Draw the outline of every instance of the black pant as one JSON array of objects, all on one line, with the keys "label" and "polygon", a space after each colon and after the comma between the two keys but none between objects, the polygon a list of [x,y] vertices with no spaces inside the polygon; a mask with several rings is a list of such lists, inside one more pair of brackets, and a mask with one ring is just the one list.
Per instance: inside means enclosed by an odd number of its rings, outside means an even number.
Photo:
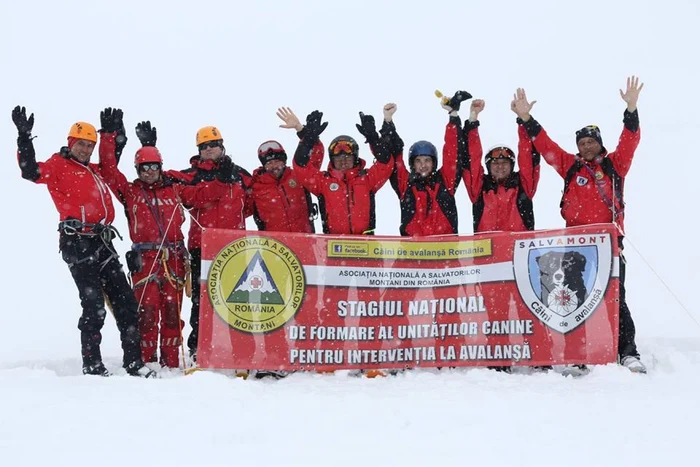
[{"label": "black pant", "polygon": [[200,304],[200,287],[201,265],[201,248],[190,249],[191,263],[191,270],[192,292],[191,303],[192,301],[191,313],[189,322],[192,329],[187,342],[190,355],[196,355],[198,343],[199,324]]},{"label": "black pant", "polygon": [[626,302],[626,290],[625,286],[626,268],[626,261],[622,253],[623,243],[623,237],[619,237],[618,242],[620,250],[619,261],[619,297],[620,301],[619,314],[619,341],[618,354],[620,358],[631,356],[639,357],[635,341],[635,326],[630,311]]},{"label": "black pant", "polygon": [[79,293],[82,309],[82,314],[77,325],[81,333],[81,342],[83,366],[93,366],[102,362],[100,347],[102,338],[101,333],[106,314],[105,305],[105,295],[109,300],[120,334],[123,353],[123,363],[125,367],[135,362],[141,362],[140,338],[138,327],[138,305],[133,292],[128,283],[121,264],[110,240],[105,241],[99,236],[69,235],[63,232],[60,236],[60,249],[64,260],[68,265]]}]

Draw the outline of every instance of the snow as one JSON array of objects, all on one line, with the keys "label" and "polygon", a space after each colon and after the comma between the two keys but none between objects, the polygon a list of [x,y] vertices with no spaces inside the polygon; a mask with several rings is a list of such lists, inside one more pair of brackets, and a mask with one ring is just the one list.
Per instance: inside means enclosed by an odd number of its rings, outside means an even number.
[{"label": "snow", "polygon": [[[3,66],[0,143],[6,156],[0,160],[6,298],[0,314],[0,445],[3,465],[306,465],[441,465],[448,462],[481,465],[692,465],[696,456],[700,355],[700,311],[696,299],[700,255],[696,246],[698,185],[696,181],[700,68],[697,63],[699,5],[693,1],[584,2],[527,1],[481,2],[259,2],[187,1],[53,2],[28,0],[0,3],[0,62]],[[77,292],[57,251],[56,212],[45,189],[21,180],[14,156],[16,134],[8,114],[19,103],[35,114],[36,156],[43,161],[63,144],[70,125],[79,119],[99,125],[99,111],[109,105],[123,108],[130,135],[121,170],[133,177],[128,161],[138,146],[133,126],[148,119],[158,128],[159,146],[169,168],[184,168],[194,151],[194,132],[206,124],[220,127],[233,160],[251,171],[257,166],[256,149],[262,140],[278,139],[292,154],[296,137],[292,131],[279,129],[275,109],[288,105],[301,117],[318,108],[330,124],[322,138],[327,142],[340,133],[357,136],[358,110],[380,118],[383,103],[397,102],[396,126],[407,144],[426,138],[440,147],[446,119],[432,91],[449,94],[461,88],[487,101],[480,130],[485,148],[501,141],[515,148],[516,128],[508,104],[517,86],[538,102],[532,113],[564,148],[574,150],[574,131],[589,123],[599,124],[606,147],[613,147],[621,129],[624,105],[617,91],[633,73],[646,84],[639,100],[642,140],[626,184],[628,299],[637,327],[638,345],[651,374],[641,377],[616,366],[597,367],[585,378],[573,379],[555,375],[506,375],[486,370],[420,371],[374,380],[337,375],[296,374],[282,381],[249,381],[201,371],[185,378],[172,374],[154,382],[120,375],[106,379],[80,376]],[[564,226],[557,209],[563,181],[546,165],[534,204],[538,229]],[[378,234],[397,234],[400,214],[395,196],[387,185],[378,196]],[[120,373],[121,353],[113,319],[107,319],[103,346],[107,367]],[[459,189],[460,232],[471,233],[471,205]],[[125,219],[119,210],[118,229],[126,235]],[[119,242],[122,254],[130,243]]]}]

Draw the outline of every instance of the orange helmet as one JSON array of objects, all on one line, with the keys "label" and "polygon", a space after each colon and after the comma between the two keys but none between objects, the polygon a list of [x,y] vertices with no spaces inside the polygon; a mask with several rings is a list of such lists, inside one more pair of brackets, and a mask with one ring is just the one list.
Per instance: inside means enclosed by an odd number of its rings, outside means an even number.
[{"label": "orange helmet", "polygon": [[94,126],[88,123],[84,122],[77,122],[71,126],[68,136],[68,138],[82,139],[90,141],[97,144],[97,134],[96,130]]},{"label": "orange helmet", "polygon": [[135,159],[135,166],[146,163],[157,163],[162,165],[162,159],[161,155],[159,151],[156,147],[152,146],[145,146],[140,149],[136,152]]},{"label": "orange helmet", "polygon": [[202,128],[197,132],[196,139],[196,146],[212,141],[223,141],[223,138],[218,128],[214,126],[207,126]]}]

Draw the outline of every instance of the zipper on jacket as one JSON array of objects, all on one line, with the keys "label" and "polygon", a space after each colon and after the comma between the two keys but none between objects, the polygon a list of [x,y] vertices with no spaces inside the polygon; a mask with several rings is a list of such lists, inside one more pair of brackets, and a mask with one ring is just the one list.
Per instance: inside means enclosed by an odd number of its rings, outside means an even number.
[{"label": "zipper on jacket", "polygon": [[352,222],[352,218],[351,203],[350,196],[352,195],[352,191],[347,183],[345,183],[346,199],[347,209],[348,213],[349,231],[350,234],[353,234]]}]

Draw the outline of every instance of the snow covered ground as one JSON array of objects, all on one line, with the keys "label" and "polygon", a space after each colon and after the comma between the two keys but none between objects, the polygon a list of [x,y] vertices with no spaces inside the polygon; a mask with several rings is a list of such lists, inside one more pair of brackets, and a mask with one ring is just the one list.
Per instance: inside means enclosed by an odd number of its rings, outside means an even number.
[{"label": "snow covered ground", "polygon": [[[0,60],[3,70],[0,112],[7,112],[0,128],[0,199],[4,200],[1,239],[5,297],[0,312],[0,465],[363,465],[684,465],[697,464],[697,422],[700,418],[700,312],[696,296],[700,258],[696,244],[698,185],[696,179],[700,67],[697,62],[699,5],[693,1],[584,2],[529,1],[408,3],[371,1],[335,2],[311,1],[258,3],[165,1],[51,2],[29,0],[0,3]],[[319,108],[330,123],[324,141],[345,132],[356,136],[357,111],[374,114],[379,121],[384,102],[398,102],[397,127],[408,144],[423,138],[440,144],[446,118],[432,94],[435,88],[447,93],[462,88],[487,101],[480,130],[485,146],[516,143],[516,128],[508,105],[515,87],[523,86],[537,103],[532,113],[564,148],[574,150],[574,130],[591,123],[599,124],[608,150],[616,145],[624,105],[617,92],[631,73],[646,83],[639,102],[642,140],[626,184],[626,212],[629,303],[637,325],[638,344],[651,373],[640,377],[615,366],[597,367],[587,377],[574,380],[557,375],[505,375],[486,370],[414,371],[392,378],[369,380],[337,375],[296,374],[282,381],[248,381],[205,372],[146,381],[129,377],[89,378],[80,375],[77,292],[57,251],[56,214],[46,190],[21,180],[14,156],[16,132],[8,116],[17,103],[36,113],[35,144],[40,161],[64,144],[68,128],[77,119],[98,123],[99,111],[106,106],[123,107],[128,129],[149,118],[158,128],[159,145],[169,168],[184,168],[195,151],[194,134],[200,126],[216,124],[223,132],[228,152],[248,170],[257,166],[255,150],[260,142],[275,137],[292,153],[296,135],[277,128],[276,107],[290,105],[300,117]],[[563,227],[557,208],[563,181],[546,165],[534,204],[538,229]],[[396,234],[400,216],[394,193],[387,187],[378,195],[378,234]],[[119,372],[120,350],[112,318],[106,322],[103,349],[108,367]],[[460,188],[460,233],[471,233],[471,206]],[[121,169],[131,175],[128,160],[139,144],[132,132]],[[126,234],[123,215],[116,225]]]}]

